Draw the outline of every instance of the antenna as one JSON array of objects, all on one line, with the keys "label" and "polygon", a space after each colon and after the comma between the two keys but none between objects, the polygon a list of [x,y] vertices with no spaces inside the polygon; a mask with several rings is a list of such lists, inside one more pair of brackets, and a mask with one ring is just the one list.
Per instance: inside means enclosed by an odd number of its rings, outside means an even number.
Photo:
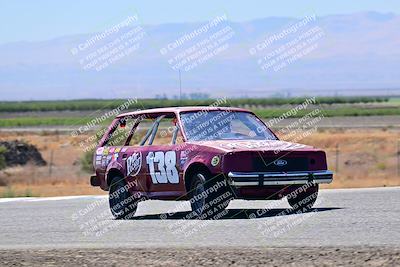
[{"label": "antenna", "polygon": [[182,97],[182,93],[181,80],[181,71],[179,68],[179,102],[181,106]]}]

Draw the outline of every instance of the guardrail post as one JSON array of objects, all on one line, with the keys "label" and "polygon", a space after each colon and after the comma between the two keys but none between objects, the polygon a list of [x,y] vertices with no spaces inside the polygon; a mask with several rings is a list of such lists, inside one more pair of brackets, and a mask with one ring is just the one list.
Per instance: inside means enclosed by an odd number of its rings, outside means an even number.
[{"label": "guardrail post", "polygon": [[51,177],[52,176],[52,172],[53,158],[53,150],[51,150],[50,158],[49,169],[49,176]]},{"label": "guardrail post", "polygon": [[400,138],[397,142],[397,176],[400,176]]},{"label": "guardrail post", "polygon": [[336,156],[335,169],[338,174],[339,171],[339,144],[336,144]]}]

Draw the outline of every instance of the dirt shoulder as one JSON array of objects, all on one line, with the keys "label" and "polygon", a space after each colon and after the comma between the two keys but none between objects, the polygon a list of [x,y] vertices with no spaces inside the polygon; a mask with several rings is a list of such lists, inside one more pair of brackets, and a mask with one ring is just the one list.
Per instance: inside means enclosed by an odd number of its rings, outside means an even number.
[{"label": "dirt shoulder", "polygon": [[115,248],[109,249],[71,249],[49,250],[0,250],[0,260],[3,266],[102,266],[200,266],[398,266],[400,262],[400,249],[387,247],[336,247],[322,248],[315,248],[204,248],[192,249],[166,248],[138,249]]}]

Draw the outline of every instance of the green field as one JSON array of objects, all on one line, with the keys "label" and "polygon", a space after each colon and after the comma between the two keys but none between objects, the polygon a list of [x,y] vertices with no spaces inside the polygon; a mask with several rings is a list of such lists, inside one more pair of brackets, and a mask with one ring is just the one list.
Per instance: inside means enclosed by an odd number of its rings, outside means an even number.
[{"label": "green field", "polygon": [[[69,110],[73,111],[96,110],[107,110],[117,108],[126,102],[126,99],[105,100],[95,99],[90,100],[77,100],[55,101],[39,101],[9,102],[0,102],[0,112],[16,112],[39,111],[64,111]],[[216,99],[198,100],[181,100],[183,101],[167,99],[138,99],[137,103],[133,103],[128,107],[131,109],[144,109],[162,107],[185,106],[207,106],[216,102]],[[294,105],[303,103],[308,98],[302,97],[296,98],[251,98],[227,99],[225,103],[222,104],[225,106],[260,106],[283,105]],[[384,102],[388,102],[390,98],[384,97],[320,97],[316,98],[317,104],[346,104]]]},{"label": "green field", "polygon": [[92,120],[93,118],[68,117],[19,117],[17,118],[10,118],[0,119],[0,127],[19,127],[40,126],[75,126],[84,125]]},{"label": "green field", "polygon": [[[321,109],[321,113],[326,117],[352,116],[379,116],[396,115],[400,115],[400,108],[397,107],[379,108],[362,109],[349,107],[350,108],[343,107],[336,109],[331,109],[327,110]],[[289,111],[289,109],[260,109],[258,110],[253,110],[259,117],[264,118],[269,118],[278,117],[283,114]],[[312,110],[299,110],[295,115],[289,117],[301,117],[309,113]]]},{"label": "green field", "polygon": [[[17,118],[12,118],[0,119],[0,127],[43,126],[73,126],[84,125],[92,120],[92,117],[80,118],[82,117],[19,117]],[[318,115],[322,114],[326,117],[345,116],[371,116],[375,115],[379,116],[390,115],[400,115],[400,108],[395,107],[366,109],[352,108],[347,108],[331,109],[327,110],[319,109],[322,111]],[[252,110],[260,117],[265,119],[278,117],[287,112],[291,109],[275,108],[271,109],[256,109]],[[287,117],[301,117],[313,110],[307,109],[305,110],[300,110],[295,114]],[[104,122],[104,125],[110,124],[111,118]]]},{"label": "green field", "polygon": [[[0,127],[59,126],[73,126],[84,125],[88,123],[92,120],[94,115],[87,117],[67,117],[62,116],[62,111],[87,111],[96,110],[105,112],[119,107],[128,101],[126,99],[104,100],[94,100],[45,101],[7,102],[0,102],[0,113],[7,113],[12,116],[0,119]],[[325,117],[344,116],[371,116],[400,115],[400,98],[374,97],[320,97],[316,99],[316,104],[313,108],[318,107]],[[219,105],[224,106],[244,107],[249,108],[255,112],[259,117],[267,119],[281,116],[294,107],[305,102],[308,98],[262,98],[232,99],[220,100]],[[136,101],[131,101],[129,107],[122,108],[121,112],[129,110],[176,106],[208,106],[218,101],[217,99],[197,100],[188,100],[152,99],[139,99]],[[13,117],[11,112],[45,112],[37,116],[32,115]],[[301,110],[288,117],[301,117],[310,112],[312,107],[308,106],[306,110]],[[50,116],[45,113],[49,111],[61,112],[61,116]],[[113,119],[109,118],[103,123],[106,125]],[[363,105],[367,103],[372,105]]]},{"label": "green field", "polygon": [[392,104],[400,105],[400,97],[391,97],[393,98],[389,98],[389,101],[388,99],[387,103]]}]

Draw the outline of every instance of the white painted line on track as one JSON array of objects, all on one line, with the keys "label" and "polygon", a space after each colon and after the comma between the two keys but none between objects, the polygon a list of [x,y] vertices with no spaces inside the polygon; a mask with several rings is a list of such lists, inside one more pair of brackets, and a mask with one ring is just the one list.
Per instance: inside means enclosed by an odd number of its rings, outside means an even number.
[{"label": "white painted line on track", "polygon": [[337,193],[341,192],[348,193],[361,191],[366,192],[376,192],[383,191],[400,190],[400,186],[395,186],[391,187],[380,187],[362,188],[349,188],[331,189],[323,189],[319,190],[322,191],[324,193]]},{"label": "white painted line on track", "polygon": [[49,201],[71,200],[78,199],[101,199],[106,198],[109,196],[107,195],[82,195],[80,196],[70,196],[50,197],[26,197],[6,198],[0,198],[0,203],[13,202],[21,201],[22,203],[23,201],[30,202]]},{"label": "white painted line on track", "polygon": [[[80,199],[84,199],[91,200],[108,198],[108,195],[81,195],[79,196],[71,196],[49,197],[27,197],[5,198],[0,198],[0,203],[15,202],[19,201],[24,202],[24,201],[29,202],[52,201],[71,200]],[[393,187],[385,187],[363,188],[356,188],[334,189],[321,189],[320,191],[324,193],[335,193],[342,192],[365,191],[370,191],[372,192],[390,190],[400,190],[400,186],[397,186]]]}]

